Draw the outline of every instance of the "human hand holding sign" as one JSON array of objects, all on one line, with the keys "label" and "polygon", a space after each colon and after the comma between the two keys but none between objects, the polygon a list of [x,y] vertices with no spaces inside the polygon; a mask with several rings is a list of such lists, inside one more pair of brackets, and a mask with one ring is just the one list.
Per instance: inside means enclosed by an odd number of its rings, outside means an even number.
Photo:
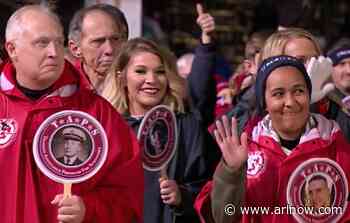
[{"label": "human hand holding sign", "polygon": [[199,4],[196,4],[196,8],[198,16],[197,19],[197,23],[200,27],[202,32],[202,36],[201,39],[203,44],[206,44],[211,43],[211,35],[215,29],[215,21],[213,17],[208,13],[205,13],[201,4],[197,3]]},{"label": "human hand holding sign", "polygon": [[178,185],[175,180],[171,180],[167,178],[162,178],[162,176],[159,180],[160,186],[160,190],[161,198],[164,204],[172,205],[174,206],[178,206],[180,205],[182,200],[181,197],[181,193]]},{"label": "human hand holding sign", "polygon": [[238,170],[247,160],[248,156],[248,138],[246,133],[242,133],[241,137],[238,137],[237,128],[237,121],[233,116],[231,123],[231,127],[229,126],[229,122],[227,116],[223,116],[222,121],[216,121],[216,128],[214,131],[215,139],[219,146],[223,156],[223,158],[227,165],[234,170]]},{"label": "human hand holding sign", "polygon": [[311,80],[312,84],[311,103],[313,103],[317,102],[323,98],[331,91],[335,88],[334,84],[330,83],[325,83],[329,78],[331,75],[333,69],[331,60],[322,56],[318,57],[319,58],[312,57],[307,67],[307,72]]},{"label": "human hand holding sign", "polygon": [[58,213],[57,220],[61,223],[79,223],[83,222],[85,215],[85,205],[83,201],[79,196],[73,195],[69,197],[66,197],[62,194],[58,194],[60,195],[56,195],[54,199],[54,200],[50,203],[58,206]]}]

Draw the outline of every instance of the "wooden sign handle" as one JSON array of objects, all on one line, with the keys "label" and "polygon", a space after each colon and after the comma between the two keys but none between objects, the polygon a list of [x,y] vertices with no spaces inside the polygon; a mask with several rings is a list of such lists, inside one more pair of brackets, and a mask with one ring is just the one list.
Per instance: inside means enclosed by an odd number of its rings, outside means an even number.
[{"label": "wooden sign handle", "polygon": [[160,178],[164,180],[167,180],[168,178],[167,171],[167,167],[166,166],[164,167],[160,170]]},{"label": "wooden sign handle", "polygon": [[68,198],[72,196],[71,190],[72,184],[70,183],[64,183],[64,198]]}]

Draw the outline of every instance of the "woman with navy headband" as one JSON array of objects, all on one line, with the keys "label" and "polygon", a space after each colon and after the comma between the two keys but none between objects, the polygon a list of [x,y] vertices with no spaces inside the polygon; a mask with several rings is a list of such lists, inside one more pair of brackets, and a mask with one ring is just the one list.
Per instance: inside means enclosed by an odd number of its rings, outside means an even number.
[{"label": "woman with navy headband", "polygon": [[244,222],[265,223],[294,222],[350,222],[350,213],[347,203],[349,195],[350,164],[348,161],[350,157],[350,146],[345,139],[336,122],[327,119],[321,115],[310,113],[310,101],[312,89],[311,81],[303,64],[297,58],[282,55],[268,58],[263,61],[258,71],[255,87],[257,105],[259,110],[267,112],[263,119],[255,126],[251,134],[244,133],[239,137],[237,133],[237,119],[232,118],[230,127],[228,118],[224,117],[222,122],[216,122],[217,128],[214,133],[223,155],[222,159],[214,175],[212,189],[201,195],[208,202],[202,202],[201,216],[203,222],[211,222],[230,223],[239,221]]}]

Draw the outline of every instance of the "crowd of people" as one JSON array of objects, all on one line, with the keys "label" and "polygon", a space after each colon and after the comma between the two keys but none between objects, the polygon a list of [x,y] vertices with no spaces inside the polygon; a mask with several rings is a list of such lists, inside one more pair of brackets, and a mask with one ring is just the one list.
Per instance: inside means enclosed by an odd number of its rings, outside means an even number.
[{"label": "crowd of people", "polygon": [[[318,40],[306,30],[292,27],[281,30],[264,30],[253,33],[247,42],[243,61],[229,79],[216,73],[217,62],[214,34],[216,25],[214,17],[204,9],[201,4],[196,4],[197,23],[201,30],[200,43],[193,53],[185,55],[178,60],[172,52],[155,42],[141,37],[128,39],[128,24],[122,11],[112,5],[98,4],[78,10],[70,22],[67,47],[62,26],[58,16],[43,5],[25,6],[14,12],[7,22],[4,47],[6,52],[0,62],[0,163],[3,185],[0,194],[0,222],[51,222],[74,223],[111,222],[166,223],[199,222],[203,223],[264,222],[350,222],[349,193],[350,163],[350,39],[342,38],[326,52],[322,52]],[[54,181],[40,171],[32,151],[38,135],[43,128],[41,124],[53,115],[63,111],[78,111],[94,118],[104,131],[108,142],[108,153],[101,169],[87,180],[73,184],[71,197],[64,194],[62,184]],[[158,105],[165,105],[175,113],[178,140],[175,154],[167,165],[165,173],[142,168],[142,150],[136,137],[145,115]],[[100,141],[94,139],[95,132],[89,133],[72,118],[73,123],[58,131],[59,139],[51,144],[63,146],[53,152],[57,163],[68,169],[79,168],[92,159]],[[311,213],[270,213],[239,212],[244,207],[314,207]],[[322,208],[341,207],[341,213],[321,212]],[[227,204],[235,205],[236,213],[227,213]],[[151,140],[162,141],[158,131]],[[165,149],[158,149],[151,155],[156,156]]]}]

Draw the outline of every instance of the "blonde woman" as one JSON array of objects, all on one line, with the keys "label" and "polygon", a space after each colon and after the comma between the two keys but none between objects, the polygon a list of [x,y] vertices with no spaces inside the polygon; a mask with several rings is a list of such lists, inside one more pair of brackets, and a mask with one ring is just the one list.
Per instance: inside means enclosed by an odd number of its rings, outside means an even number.
[{"label": "blonde woman", "polygon": [[144,222],[199,222],[193,207],[193,200],[203,184],[212,174],[213,161],[217,160],[215,144],[205,132],[197,116],[198,112],[186,112],[184,100],[186,94],[184,80],[177,74],[174,57],[153,42],[142,38],[137,38],[129,41],[122,47],[118,56],[112,67],[112,71],[107,75],[107,84],[102,95],[109,100],[118,111],[123,114],[130,126],[137,131],[145,113],[157,105],[166,105],[171,107],[176,115],[179,138],[177,152],[167,168],[168,180],[159,180],[159,173],[144,170],[145,182]]}]

